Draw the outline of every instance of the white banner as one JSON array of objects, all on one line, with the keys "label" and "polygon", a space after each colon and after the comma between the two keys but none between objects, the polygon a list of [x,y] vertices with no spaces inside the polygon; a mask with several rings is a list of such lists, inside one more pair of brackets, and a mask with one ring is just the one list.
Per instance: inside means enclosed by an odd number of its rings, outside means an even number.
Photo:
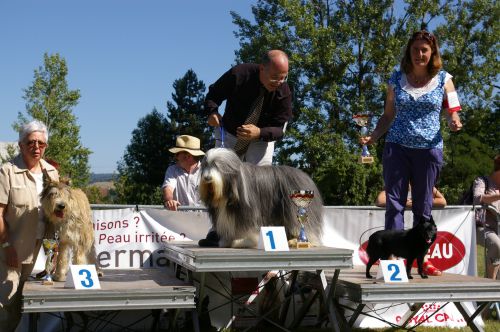
[{"label": "white banner", "polygon": [[[138,212],[133,209],[119,209],[115,210],[93,210],[97,254],[100,265],[105,269],[128,268],[153,268],[165,266],[167,261],[162,257],[164,243],[186,240],[198,240],[205,237],[211,225],[207,213],[202,211],[190,211],[174,212],[162,209],[146,209]],[[470,207],[449,207],[432,211],[438,228],[438,238],[429,251],[429,258],[436,267],[446,272],[471,275],[476,275],[476,250],[475,227]],[[355,265],[365,265],[366,257],[364,249],[371,233],[384,228],[384,209],[373,207],[325,207],[325,215],[323,245],[354,250],[353,260]],[[422,325],[436,326],[463,327],[465,323],[453,304],[449,304],[440,312],[429,318],[444,303],[429,303],[414,317],[411,326],[429,317],[428,321]],[[397,324],[408,305],[384,304],[370,307],[371,314],[379,318],[371,318],[361,315],[354,326],[361,327],[382,328],[389,326],[383,320]],[[412,212],[405,212],[405,229],[412,226]],[[36,262],[42,269],[45,258],[43,254]]]},{"label": "white banner", "polygon": [[[466,275],[476,275],[476,249],[475,226],[473,215],[469,207],[448,207],[446,208],[433,210],[433,216],[438,229],[437,239],[428,251],[428,256],[433,265],[445,272]],[[354,265],[366,266],[367,258],[365,250],[369,236],[376,231],[384,229],[385,219],[385,209],[373,207],[326,207],[323,242],[327,246],[346,248],[354,250],[353,259]],[[467,326],[454,303],[426,303],[422,308],[412,319],[409,326],[422,323],[422,326],[458,327]],[[367,305],[363,311],[368,313],[371,317],[361,314],[353,326],[360,328],[384,328],[391,326],[383,321],[395,324],[400,323],[401,318],[408,309],[408,305],[399,303],[391,304],[386,303],[374,305]],[[412,228],[413,218],[411,211],[406,211],[405,216],[405,229]],[[466,303],[470,312],[473,307],[471,303]],[[372,275],[376,274],[376,265],[372,269]],[[352,308],[357,304],[345,302]],[[482,324],[481,318],[477,317],[477,323]],[[346,315],[350,315],[353,313],[347,310]],[[421,278],[415,274],[414,278]]]},{"label": "white banner", "polygon": [[93,211],[97,253],[99,262],[102,268],[153,268],[166,266],[166,260],[163,254],[163,244],[178,241],[194,240],[205,237],[210,226],[209,219],[205,212],[178,212],[150,209],[137,212],[131,209],[124,210],[99,210]]},{"label": "white banner", "polygon": [[[467,275],[476,275],[476,251],[475,224],[473,218],[473,214],[468,207],[450,207],[433,211],[433,216],[438,229],[438,235],[436,240],[429,250],[429,258],[436,267],[446,272]],[[354,265],[366,265],[367,259],[364,249],[370,235],[376,231],[384,229],[384,223],[385,210],[381,208],[371,207],[325,207],[325,216],[323,244],[327,246],[350,249],[354,250],[353,259]],[[411,211],[406,211],[405,216],[405,229],[412,228],[413,218]]]},{"label": "white banner", "polygon": [[[202,211],[189,211],[177,212],[160,209],[148,209],[137,211],[131,208],[124,209],[100,210],[93,210],[93,217],[95,236],[95,242],[98,261],[103,269],[154,268],[165,266],[166,260],[162,257],[163,244],[176,241],[198,240],[205,237],[210,227],[210,223],[207,213]],[[35,271],[43,270],[45,262],[45,256],[42,249],[36,262]]]}]

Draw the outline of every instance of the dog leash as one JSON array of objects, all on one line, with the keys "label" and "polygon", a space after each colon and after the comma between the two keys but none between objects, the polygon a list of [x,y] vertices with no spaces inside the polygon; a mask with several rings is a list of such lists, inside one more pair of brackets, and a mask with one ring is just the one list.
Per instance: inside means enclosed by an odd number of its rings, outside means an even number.
[{"label": "dog leash", "polygon": [[215,137],[215,130],[218,130],[216,129],[213,130],[211,138],[212,139],[214,143],[214,147],[216,147],[217,141],[219,140],[221,141],[220,148],[225,148],[224,139],[225,141],[225,133],[223,125],[222,119],[221,117],[218,128],[220,136],[220,140]]},{"label": "dog leash", "polygon": [[[222,120],[221,118],[220,123],[219,129],[220,133],[220,138],[221,142],[220,146],[221,148],[225,148],[225,142],[224,144],[225,138],[225,133]],[[214,139],[216,142],[217,138],[216,140],[214,136]]]}]

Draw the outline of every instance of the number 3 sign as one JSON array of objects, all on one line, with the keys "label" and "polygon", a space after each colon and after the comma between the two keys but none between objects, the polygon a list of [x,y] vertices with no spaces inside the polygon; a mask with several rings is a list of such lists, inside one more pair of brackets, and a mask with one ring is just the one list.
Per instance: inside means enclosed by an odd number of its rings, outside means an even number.
[{"label": "number 3 sign", "polygon": [[96,270],[95,265],[70,265],[69,270],[64,287],[74,289],[101,289],[100,285]]},{"label": "number 3 sign", "polygon": [[377,279],[384,277],[383,278],[386,283],[408,282],[408,278],[406,272],[406,268],[404,262],[401,258],[400,260],[380,260],[378,273],[377,274]]}]

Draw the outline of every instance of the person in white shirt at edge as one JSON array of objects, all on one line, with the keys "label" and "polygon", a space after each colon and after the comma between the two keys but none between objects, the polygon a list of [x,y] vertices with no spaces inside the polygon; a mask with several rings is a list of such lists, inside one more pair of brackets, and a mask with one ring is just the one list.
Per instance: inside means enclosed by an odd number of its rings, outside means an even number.
[{"label": "person in white shirt at edge", "polygon": [[162,186],[164,205],[168,210],[176,211],[179,206],[200,206],[201,204],[198,189],[200,178],[200,160],[205,153],[200,149],[200,140],[195,137],[187,135],[182,135],[177,137],[176,144],[174,148],[169,149],[170,152],[175,154],[176,163],[168,167],[166,171],[164,181]]}]

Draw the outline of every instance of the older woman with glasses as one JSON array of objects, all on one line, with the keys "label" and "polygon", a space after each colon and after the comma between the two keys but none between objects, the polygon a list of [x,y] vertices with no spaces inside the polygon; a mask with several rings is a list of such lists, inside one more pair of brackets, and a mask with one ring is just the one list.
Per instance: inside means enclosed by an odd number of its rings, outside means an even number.
[{"label": "older woman with glasses", "polygon": [[[248,63],[236,65],[221,76],[214,84],[210,85],[208,93],[205,99],[205,113],[208,117],[208,125],[215,127],[216,146],[229,148],[234,150],[242,160],[259,165],[271,165],[274,151],[274,142],[284,135],[286,125],[292,116],[292,108],[291,104],[292,96],[287,80],[289,67],[287,54],[280,50],[272,50],[265,53],[260,64]],[[224,115],[219,114],[218,107],[226,100]]]},{"label": "older woman with glasses", "polygon": [[48,138],[48,131],[44,124],[36,120],[23,125],[19,132],[19,145],[20,153],[12,160],[1,166],[0,172],[0,278],[2,282],[0,288],[0,331],[15,331],[21,316],[21,294],[24,283],[32,272],[45,230],[45,226],[40,205],[40,194],[43,188],[43,175],[41,171],[45,170],[51,179],[58,180],[58,172],[54,167],[42,159],[47,146]]},{"label": "older woman with glasses", "polygon": [[[387,132],[383,155],[383,173],[386,191],[385,229],[404,229],[403,215],[408,193],[408,185],[411,181],[412,208],[414,223],[421,217],[430,218],[432,209],[433,189],[436,184],[443,162],[443,141],[440,130],[440,119],[442,112],[446,116],[450,130],[457,131],[461,129],[462,125],[457,111],[461,109],[451,75],[441,69],[442,65],[437,38],[423,29],[413,34],[407,44],[399,71],[394,72],[389,80],[384,112],[371,135],[360,139],[362,144],[373,144]],[[442,275],[440,271],[427,261],[424,267],[428,275]]]}]

